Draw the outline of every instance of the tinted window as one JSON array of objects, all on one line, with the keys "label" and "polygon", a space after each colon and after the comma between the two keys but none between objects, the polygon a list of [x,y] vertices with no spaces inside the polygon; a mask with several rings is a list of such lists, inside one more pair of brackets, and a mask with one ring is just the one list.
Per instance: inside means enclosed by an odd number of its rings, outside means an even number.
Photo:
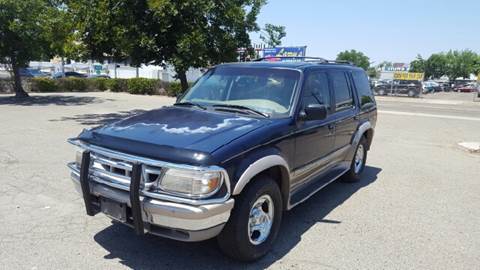
[{"label": "tinted window", "polygon": [[311,73],[307,78],[305,82],[304,90],[303,95],[303,104],[306,106],[312,104],[320,104],[325,105],[330,109],[330,95],[327,75],[323,72],[317,72],[315,73]]},{"label": "tinted window", "polygon": [[353,78],[358,94],[360,101],[361,107],[362,107],[366,104],[373,104],[374,100],[372,92],[369,85],[368,79],[365,73],[361,71],[354,71],[353,73],[352,71]]},{"label": "tinted window", "polygon": [[336,71],[332,71],[334,72],[330,72],[330,74],[332,81],[333,88],[335,95],[335,100],[336,108],[341,110],[342,109],[350,107],[353,105],[353,100],[351,90],[350,90],[346,75],[344,72]]}]

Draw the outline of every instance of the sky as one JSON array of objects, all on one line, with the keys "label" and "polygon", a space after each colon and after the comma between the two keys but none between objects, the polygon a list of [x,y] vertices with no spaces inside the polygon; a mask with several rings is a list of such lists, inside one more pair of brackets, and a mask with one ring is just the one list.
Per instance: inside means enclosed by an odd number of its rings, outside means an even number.
[{"label": "sky", "polygon": [[[282,41],[282,46],[307,46],[307,55],[335,59],[339,51],[355,49],[367,54],[374,66],[382,61],[403,62],[408,63],[419,54],[427,58],[433,53],[455,49],[470,49],[480,54],[480,0],[419,0],[415,1],[409,0],[385,1],[375,0],[368,1],[362,0],[315,0],[269,0],[268,4],[264,6],[258,18],[259,25],[263,26],[267,23],[285,26],[287,35]],[[252,43],[260,43],[259,34],[255,33],[251,35]]]}]

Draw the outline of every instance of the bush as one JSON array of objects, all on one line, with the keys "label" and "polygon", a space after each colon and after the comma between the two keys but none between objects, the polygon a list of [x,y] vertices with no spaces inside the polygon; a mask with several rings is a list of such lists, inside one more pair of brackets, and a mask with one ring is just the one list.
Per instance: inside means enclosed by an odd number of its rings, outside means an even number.
[{"label": "bush", "polygon": [[53,79],[47,78],[33,78],[31,81],[31,92],[75,92],[98,91],[104,91],[109,90],[113,92],[127,92],[131,94],[150,95],[160,95],[177,96],[182,94],[181,84],[178,82],[170,82],[170,83],[155,79],[138,78],[126,79],[90,78],[92,79],[80,78],[73,78],[68,78]]},{"label": "bush", "polygon": [[131,94],[143,94],[151,95],[155,94],[157,88],[157,84],[158,80],[142,78],[132,78],[127,81],[127,85],[128,91]]},{"label": "bush", "polygon": [[107,79],[106,84],[106,88],[113,92],[127,92],[128,88],[127,87],[127,80],[125,79]]},{"label": "bush", "polygon": [[184,91],[182,90],[181,83],[179,82],[170,82],[166,87],[167,95],[170,96],[177,96],[181,95]]},{"label": "bush", "polygon": [[71,92],[77,91],[80,92],[85,92],[89,89],[88,84],[88,80],[84,78],[61,78],[57,80],[57,81],[60,91]]},{"label": "bush", "polygon": [[60,90],[58,85],[56,81],[50,78],[32,78],[31,81],[31,91],[34,92],[56,92]]},{"label": "bush", "polygon": [[108,81],[111,79],[105,78],[93,78],[88,80],[89,89],[93,91],[106,91],[108,88]]}]

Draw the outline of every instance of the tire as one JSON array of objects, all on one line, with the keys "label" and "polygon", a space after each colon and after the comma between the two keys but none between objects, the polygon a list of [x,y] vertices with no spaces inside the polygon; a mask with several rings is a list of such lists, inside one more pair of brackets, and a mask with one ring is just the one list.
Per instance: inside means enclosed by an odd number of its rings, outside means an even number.
[{"label": "tire", "polygon": [[[366,139],[363,135],[355,151],[355,153],[351,163],[349,171],[348,171],[343,175],[342,180],[345,182],[356,182],[360,180],[360,176],[363,171],[364,170],[367,158],[367,141]],[[357,154],[361,155],[362,161],[360,165],[361,166],[358,166],[357,161]],[[363,152],[363,154],[358,152],[361,151]]]},{"label": "tire", "polygon": [[378,95],[383,96],[387,95],[386,94],[385,90],[381,89],[379,90],[378,91]]},{"label": "tire", "polygon": [[408,92],[408,96],[411,97],[415,97],[416,95],[415,91],[413,90],[409,90]]},{"label": "tire", "polygon": [[[281,223],[283,208],[281,192],[276,182],[268,176],[262,175],[252,179],[252,181],[235,200],[235,205],[233,209],[229,220],[220,234],[217,239],[220,249],[228,256],[234,259],[242,261],[252,261],[260,258],[269,252],[277,236]],[[267,198],[267,195],[271,199],[272,207],[261,204],[261,209],[268,208],[272,211],[273,215],[270,231],[264,239],[260,242],[262,234],[255,230],[251,235],[249,234],[250,218],[252,211],[260,208],[253,208],[254,204],[263,198]],[[252,243],[255,239],[258,243]]]}]

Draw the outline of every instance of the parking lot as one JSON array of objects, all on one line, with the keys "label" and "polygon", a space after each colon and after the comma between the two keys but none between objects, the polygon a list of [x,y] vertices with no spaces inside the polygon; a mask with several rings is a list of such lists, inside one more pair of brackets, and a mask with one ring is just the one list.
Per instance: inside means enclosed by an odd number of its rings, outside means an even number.
[{"label": "parking lot", "polygon": [[463,141],[480,141],[480,102],[472,102],[472,94],[440,93],[416,99],[403,97],[381,97],[377,99],[379,112],[376,132],[362,181],[354,184],[335,182],[286,214],[274,250],[258,262],[246,264],[231,261],[221,254],[214,240],[197,243],[183,243],[147,235],[139,238],[130,228],[110,222],[104,215],[86,217],[82,199],[74,190],[65,164],[73,159],[73,148],[65,142],[67,138],[75,136],[84,128],[108,122],[146,110],[170,104],[175,99],[156,96],[136,96],[118,93],[66,93],[53,95],[36,94],[30,99],[18,104],[8,94],[0,97],[0,269],[120,269],[124,268],[149,269],[348,269],[479,269],[480,262],[480,154],[470,153],[459,148],[457,144]]}]

